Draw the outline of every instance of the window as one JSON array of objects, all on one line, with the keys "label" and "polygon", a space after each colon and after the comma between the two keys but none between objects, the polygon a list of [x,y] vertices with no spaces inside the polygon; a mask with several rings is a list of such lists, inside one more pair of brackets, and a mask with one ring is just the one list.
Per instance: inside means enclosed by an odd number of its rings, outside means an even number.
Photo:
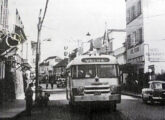
[{"label": "window", "polygon": [[137,15],[139,16],[141,13],[141,0],[137,3]]},{"label": "window", "polygon": [[127,23],[131,22],[133,20],[138,16],[141,14],[141,0],[136,4],[136,5],[131,7],[128,9],[127,10],[127,18],[126,19]]},{"label": "window", "polygon": [[136,34],[136,39],[135,44],[138,44],[140,39],[140,37],[139,30],[137,30],[136,32],[137,36]]},{"label": "window", "polygon": [[158,83],[153,83],[153,88],[156,89],[165,89],[165,84],[163,83],[162,83],[156,82]]},{"label": "window", "polygon": [[116,67],[117,69],[116,65],[80,65],[76,66],[73,66],[72,69],[72,76],[73,78],[82,79],[94,78],[96,77],[96,73],[99,78],[110,78],[117,77],[117,71]]},{"label": "window", "polygon": [[2,5],[1,5],[0,18],[0,24],[2,24],[3,14],[3,10]]},{"label": "window", "polygon": [[127,20],[126,18],[127,23],[129,23],[131,19],[130,9],[128,9],[127,12]]},{"label": "window", "polygon": [[142,43],[143,41],[143,32],[141,27],[139,30],[139,42]]},{"label": "window", "polygon": [[136,39],[136,31],[134,31],[132,35],[131,44],[133,47],[135,45]]},{"label": "window", "polygon": [[73,66],[72,69],[72,77],[75,78],[94,78],[96,75],[96,69],[95,65],[79,65],[77,66]]},{"label": "window", "polygon": [[131,11],[131,19],[132,21],[135,17],[135,6],[132,6]]},{"label": "window", "polygon": [[0,62],[0,80],[4,79],[5,77],[5,66],[4,62]]},{"label": "window", "polygon": [[97,68],[97,76],[100,78],[112,78],[117,77],[117,72],[116,65],[98,65]]},{"label": "window", "polygon": [[129,49],[131,45],[131,36],[129,34],[127,37],[127,43]]}]

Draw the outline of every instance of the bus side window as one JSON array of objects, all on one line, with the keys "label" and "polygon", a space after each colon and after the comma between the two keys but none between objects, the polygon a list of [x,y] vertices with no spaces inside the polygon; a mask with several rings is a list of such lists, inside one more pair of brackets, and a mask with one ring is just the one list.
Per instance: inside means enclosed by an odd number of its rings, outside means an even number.
[{"label": "bus side window", "polygon": [[70,75],[74,78],[76,78],[76,66],[73,66],[72,69],[72,73],[71,74],[73,75]]}]

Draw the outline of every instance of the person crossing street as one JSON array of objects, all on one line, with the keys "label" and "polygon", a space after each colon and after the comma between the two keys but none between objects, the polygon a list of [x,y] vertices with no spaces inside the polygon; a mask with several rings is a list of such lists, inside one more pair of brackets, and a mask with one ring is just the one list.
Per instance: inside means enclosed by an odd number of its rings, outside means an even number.
[{"label": "person crossing street", "polygon": [[45,79],[46,85],[46,89],[48,89],[49,82],[49,78],[46,74]]}]

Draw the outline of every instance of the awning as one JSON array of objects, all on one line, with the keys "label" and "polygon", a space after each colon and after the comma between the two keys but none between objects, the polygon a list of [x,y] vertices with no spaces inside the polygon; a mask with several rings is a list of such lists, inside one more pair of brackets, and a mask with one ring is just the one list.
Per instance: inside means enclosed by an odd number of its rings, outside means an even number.
[{"label": "awning", "polygon": [[27,61],[27,59],[23,59],[22,67],[25,67],[27,69],[33,68],[31,66]]},{"label": "awning", "polygon": [[15,55],[17,50],[17,47],[14,47],[10,48],[7,50],[2,52],[4,53],[1,53],[1,57],[2,56],[6,57]]},{"label": "awning", "polygon": [[19,27],[20,26],[15,25],[15,33],[16,33],[21,36],[21,43],[22,43],[26,40],[27,40],[26,36],[24,32],[23,28]]}]

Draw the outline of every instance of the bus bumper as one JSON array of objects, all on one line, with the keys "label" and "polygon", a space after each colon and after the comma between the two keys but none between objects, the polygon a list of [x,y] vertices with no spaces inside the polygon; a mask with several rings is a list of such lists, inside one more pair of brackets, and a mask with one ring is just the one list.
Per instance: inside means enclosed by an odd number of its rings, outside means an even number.
[{"label": "bus bumper", "polygon": [[101,101],[105,101],[120,103],[121,101],[121,95],[119,94],[108,95],[110,94],[107,95],[107,94],[104,95],[90,95],[78,96],[74,96],[74,102],[86,102]]}]

